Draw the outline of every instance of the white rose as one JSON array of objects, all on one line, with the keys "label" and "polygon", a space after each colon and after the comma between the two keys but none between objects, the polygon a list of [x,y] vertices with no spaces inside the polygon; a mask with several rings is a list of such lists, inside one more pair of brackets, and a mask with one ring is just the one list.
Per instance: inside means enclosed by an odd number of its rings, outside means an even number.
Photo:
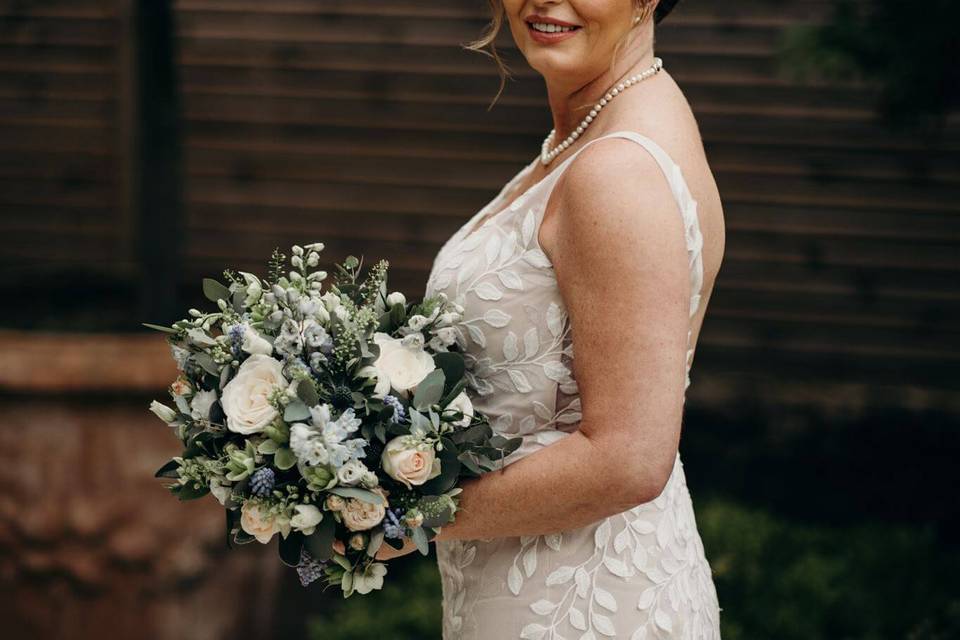
[{"label": "white rose", "polygon": [[406,299],[403,293],[399,292],[392,292],[387,296],[386,301],[386,306],[391,307],[398,305],[405,306],[406,302]]},{"label": "white rose", "polygon": [[459,410],[464,414],[463,418],[452,423],[456,426],[461,427],[465,427],[470,424],[474,415],[474,409],[471,401],[466,392],[462,391],[444,408],[443,414],[453,413]]},{"label": "white rose", "polygon": [[293,529],[299,531],[308,536],[313,534],[317,525],[319,524],[323,517],[322,512],[315,505],[294,505],[295,514],[290,518],[290,524]]},{"label": "white rose", "polygon": [[263,431],[278,415],[276,408],[270,403],[269,398],[275,388],[285,389],[289,384],[282,374],[282,363],[269,356],[255,353],[242,363],[236,376],[224,387],[221,402],[227,421],[228,430],[247,435]]},{"label": "white rose", "polygon": [[195,419],[208,420],[211,406],[217,399],[215,391],[210,390],[196,392],[190,403],[191,411],[191,416]]},{"label": "white rose", "polygon": [[343,465],[337,472],[337,478],[341,485],[353,486],[359,483],[368,469],[359,460],[350,460]]},{"label": "white rose", "polygon": [[416,387],[425,376],[436,368],[432,356],[420,347],[404,347],[400,340],[394,339],[385,334],[378,333],[373,336],[375,340],[380,346],[380,354],[373,365],[378,371],[388,379],[390,386],[403,394]]},{"label": "white rose", "polygon": [[242,350],[250,354],[257,354],[270,355],[273,351],[273,345],[259,334],[253,327],[245,326],[241,346]]},{"label": "white rose", "polygon": [[409,489],[413,485],[421,485],[440,474],[440,461],[436,457],[432,446],[410,435],[402,435],[394,438],[388,442],[381,457],[383,469],[390,477],[402,483]]},{"label": "white rose", "polygon": [[383,489],[379,487],[371,490],[384,498],[383,504],[375,504],[354,498],[347,499],[341,513],[344,524],[350,531],[361,531],[371,529],[382,521],[385,517],[387,501]]},{"label": "white rose", "polygon": [[241,509],[241,516],[240,523],[243,530],[256,538],[259,543],[266,544],[277,533],[289,532],[289,523],[282,523],[280,519],[265,507],[254,501],[246,501]]},{"label": "white rose", "polygon": [[390,392],[390,380],[383,372],[379,371],[376,367],[368,365],[363,367],[357,371],[357,376],[368,378],[376,378],[377,381],[372,396],[376,398],[382,399]]}]

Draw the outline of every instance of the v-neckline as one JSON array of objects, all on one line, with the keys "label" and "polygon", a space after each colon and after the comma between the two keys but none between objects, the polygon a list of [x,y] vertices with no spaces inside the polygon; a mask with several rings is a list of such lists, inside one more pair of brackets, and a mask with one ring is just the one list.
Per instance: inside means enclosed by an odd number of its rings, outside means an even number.
[{"label": "v-neckline", "polygon": [[531,190],[549,177],[553,172],[548,173],[525,189],[506,205],[486,215],[478,222],[477,217],[486,213],[491,206],[502,201],[503,196],[521,179],[530,173],[539,158],[535,159],[522,168],[504,187],[499,194],[464,225],[461,229],[469,229],[459,239],[464,242],[473,235],[477,233],[510,208],[513,204],[526,196]]}]

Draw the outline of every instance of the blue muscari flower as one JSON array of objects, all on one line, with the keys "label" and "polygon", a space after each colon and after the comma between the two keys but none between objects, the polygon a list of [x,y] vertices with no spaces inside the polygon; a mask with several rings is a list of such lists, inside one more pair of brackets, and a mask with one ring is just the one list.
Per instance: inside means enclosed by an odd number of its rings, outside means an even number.
[{"label": "blue muscari flower", "polygon": [[268,467],[264,467],[255,472],[251,477],[251,493],[256,496],[263,497],[269,496],[275,485],[276,477],[274,471]]},{"label": "blue muscari flower", "polygon": [[244,331],[244,324],[235,324],[230,327],[228,334],[231,341],[231,350],[232,354],[235,358],[239,358],[243,355],[242,346]]},{"label": "blue muscari flower", "polygon": [[390,422],[399,423],[406,419],[406,411],[403,405],[398,398],[388,393],[384,398],[384,402],[394,408],[394,412]]},{"label": "blue muscari flower", "polygon": [[323,576],[326,563],[315,558],[304,549],[301,549],[301,554],[300,561],[296,568],[301,584],[305,587]]},{"label": "blue muscari flower", "polygon": [[385,537],[398,539],[403,537],[405,532],[405,526],[402,522],[399,516],[400,511],[389,507],[386,511],[383,526]]}]

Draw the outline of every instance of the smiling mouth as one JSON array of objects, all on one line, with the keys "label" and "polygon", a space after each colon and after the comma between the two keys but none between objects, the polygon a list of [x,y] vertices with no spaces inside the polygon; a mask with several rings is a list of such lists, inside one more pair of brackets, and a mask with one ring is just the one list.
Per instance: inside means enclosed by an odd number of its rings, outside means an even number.
[{"label": "smiling mouth", "polygon": [[579,29],[579,26],[564,26],[551,23],[531,22],[527,22],[529,29],[542,33],[564,33],[574,31]]}]

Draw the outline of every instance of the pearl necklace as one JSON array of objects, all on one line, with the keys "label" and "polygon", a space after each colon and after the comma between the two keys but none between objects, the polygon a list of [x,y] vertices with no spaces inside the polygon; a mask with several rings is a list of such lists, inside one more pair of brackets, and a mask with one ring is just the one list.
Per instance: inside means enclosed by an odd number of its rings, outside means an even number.
[{"label": "pearl necklace", "polygon": [[655,74],[664,66],[661,58],[654,56],[654,62],[650,67],[618,84],[606,93],[570,135],[552,149],[549,149],[557,130],[552,129],[542,144],[540,160],[544,166],[548,165],[554,158],[573,144],[576,139],[580,137],[604,106],[622,91]]}]

